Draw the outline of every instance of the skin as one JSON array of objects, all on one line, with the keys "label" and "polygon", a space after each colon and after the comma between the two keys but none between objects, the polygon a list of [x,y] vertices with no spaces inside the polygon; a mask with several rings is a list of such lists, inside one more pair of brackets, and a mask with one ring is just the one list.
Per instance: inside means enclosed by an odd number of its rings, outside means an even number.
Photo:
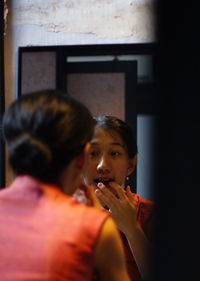
[{"label": "skin", "polygon": [[[142,229],[137,221],[137,206],[129,186],[125,190],[124,187],[126,177],[130,175],[134,171],[137,160],[137,156],[130,158],[128,155],[126,148],[120,135],[114,131],[106,131],[105,129],[96,127],[94,136],[91,142],[91,146],[88,154],[84,171],[84,179],[86,184],[93,187],[93,189],[102,207],[106,208],[110,213],[120,231],[124,233],[129,243],[131,250],[143,279],[149,279],[149,270],[148,266],[151,254],[151,247],[149,242]],[[100,205],[94,199],[96,205]]]},{"label": "skin", "polygon": [[94,265],[96,269],[98,280],[105,281],[130,281],[126,268],[124,252],[122,243],[117,229],[112,219],[110,217],[104,224],[98,240],[95,250],[95,258]]}]

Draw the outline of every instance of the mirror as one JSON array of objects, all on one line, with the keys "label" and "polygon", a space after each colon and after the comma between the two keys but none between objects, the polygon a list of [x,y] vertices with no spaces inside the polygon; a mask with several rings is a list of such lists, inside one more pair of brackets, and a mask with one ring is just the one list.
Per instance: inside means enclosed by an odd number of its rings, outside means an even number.
[{"label": "mirror", "polygon": [[[20,47],[18,54],[18,87],[17,96],[19,96],[33,91],[51,88],[65,90],[85,104],[89,108],[93,115],[106,114],[117,116],[130,124],[137,138],[137,143],[142,145],[138,147],[139,152],[137,173],[129,180],[133,191],[147,198],[152,199],[153,173],[153,160],[152,155],[153,145],[152,119],[155,113],[155,105],[154,101],[155,89],[155,67],[156,43],[149,43],[147,44],[124,44],[90,45],[68,46],[58,46]],[[148,133],[148,138],[144,137]],[[149,139],[145,143],[144,139]]]}]

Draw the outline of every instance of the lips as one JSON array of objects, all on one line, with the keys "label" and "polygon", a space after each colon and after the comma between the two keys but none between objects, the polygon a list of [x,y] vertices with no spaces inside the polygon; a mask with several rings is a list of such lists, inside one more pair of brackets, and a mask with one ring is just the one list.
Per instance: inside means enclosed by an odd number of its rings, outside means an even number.
[{"label": "lips", "polygon": [[94,181],[96,184],[97,185],[99,183],[103,183],[105,185],[109,185],[110,182],[114,180],[112,179],[108,178],[110,179],[106,178],[96,178],[98,179],[94,179]]}]

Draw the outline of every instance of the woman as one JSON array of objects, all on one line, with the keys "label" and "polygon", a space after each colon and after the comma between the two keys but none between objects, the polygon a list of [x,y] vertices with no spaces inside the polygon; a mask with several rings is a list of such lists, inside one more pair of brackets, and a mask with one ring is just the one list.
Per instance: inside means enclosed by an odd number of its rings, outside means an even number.
[{"label": "woman", "polygon": [[118,232],[112,220],[106,212],[75,202],[73,194],[80,181],[80,177],[88,147],[88,143],[92,136],[94,128],[94,122],[88,110],[80,103],[64,93],[53,91],[44,91],[25,95],[11,104],[4,116],[3,123],[3,129],[8,148],[9,161],[16,177],[11,185],[0,192],[0,264],[1,280],[23,281],[34,280],[50,280],[54,281],[65,280],[75,281],[92,280],[94,271],[99,280],[130,280],[126,271],[123,247]]},{"label": "woman", "polygon": [[115,117],[107,116],[100,116],[95,118],[95,132],[91,141],[91,145],[85,167],[84,172],[85,184],[94,186],[95,192],[102,206],[110,212],[121,233],[125,248],[128,269],[131,280],[151,279],[150,264],[152,252],[153,228],[154,206],[153,202],[146,200],[131,192],[130,186],[125,187],[126,179],[134,172],[137,160],[137,146],[130,127],[123,121]]}]

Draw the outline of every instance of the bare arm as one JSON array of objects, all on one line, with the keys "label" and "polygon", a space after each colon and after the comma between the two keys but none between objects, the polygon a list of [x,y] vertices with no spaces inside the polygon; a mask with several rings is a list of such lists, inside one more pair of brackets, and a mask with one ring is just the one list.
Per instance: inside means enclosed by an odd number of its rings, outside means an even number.
[{"label": "bare arm", "polygon": [[125,258],[124,254],[123,247],[120,236],[116,227],[112,219],[110,217],[105,223],[100,234],[96,247],[95,252],[95,267],[100,281],[130,281],[127,271],[125,262]]},{"label": "bare arm", "polygon": [[151,246],[145,234],[139,224],[137,224],[132,230],[132,231],[129,235],[125,235],[129,243],[130,248],[134,257],[141,275],[144,280],[148,280],[151,279],[151,267],[150,269],[152,252]]}]

